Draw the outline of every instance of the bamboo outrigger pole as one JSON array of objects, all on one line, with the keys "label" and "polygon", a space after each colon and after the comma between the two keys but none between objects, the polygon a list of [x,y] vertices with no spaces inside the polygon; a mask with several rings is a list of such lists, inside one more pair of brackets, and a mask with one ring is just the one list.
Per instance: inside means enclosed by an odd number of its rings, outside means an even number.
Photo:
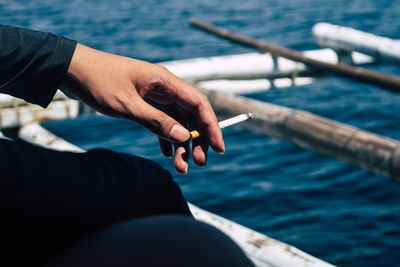
[{"label": "bamboo outrigger pole", "polygon": [[367,169],[379,174],[400,182],[400,142],[386,137],[381,136],[344,124],[321,117],[305,111],[297,110],[251,99],[243,97],[208,91],[204,91],[208,96],[213,107],[217,114],[225,116],[230,116],[245,113],[254,112],[254,118],[238,125],[256,132],[296,144],[304,148],[318,152]]},{"label": "bamboo outrigger pole", "polygon": [[264,52],[270,52],[273,56],[282,57],[295,61],[300,62],[312,68],[328,71],[332,73],[367,83],[370,83],[393,91],[400,92],[400,78],[394,76],[383,74],[363,68],[357,67],[342,63],[336,64],[329,63],[313,59],[303,55],[299,52],[286,48],[270,44],[264,41],[260,41],[243,35],[233,33],[226,30],[204,22],[194,18],[191,18],[189,22],[192,25],[206,31],[227,39]]}]

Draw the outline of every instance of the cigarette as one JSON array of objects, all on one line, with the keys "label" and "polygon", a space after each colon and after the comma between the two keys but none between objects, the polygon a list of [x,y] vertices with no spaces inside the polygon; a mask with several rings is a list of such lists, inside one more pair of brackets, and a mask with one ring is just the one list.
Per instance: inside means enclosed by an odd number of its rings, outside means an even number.
[{"label": "cigarette", "polygon": [[[248,113],[246,114],[242,114],[222,121],[218,123],[219,127],[222,129],[239,123],[247,120],[254,117],[254,113]],[[201,136],[197,130],[194,130],[190,132],[191,139],[195,139]]]}]

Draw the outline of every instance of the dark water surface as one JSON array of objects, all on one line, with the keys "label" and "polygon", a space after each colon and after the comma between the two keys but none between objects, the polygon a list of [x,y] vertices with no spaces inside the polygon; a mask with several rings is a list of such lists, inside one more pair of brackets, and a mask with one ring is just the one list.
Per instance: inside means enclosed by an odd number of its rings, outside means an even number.
[{"label": "dark water surface", "polygon": [[[175,176],[188,200],[201,207],[231,219],[263,233],[296,246],[303,250],[332,263],[343,266],[394,266],[400,263],[400,185],[372,173],[280,141],[240,129],[225,129],[224,134],[227,150],[225,155],[210,153],[208,168],[202,169],[192,166],[187,176]],[[195,57],[242,53],[250,50],[192,29],[186,22],[192,15],[232,30],[294,49],[303,50],[318,48],[311,39],[310,30],[315,23],[324,21],[352,27],[400,40],[400,1],[374,1],[370,0],[344,1],[263,1],[259,0],[203,1],[123,0],[119,1],[93,0],[0,1],[0,23],[22,26],[63,35],[99,49],[154,62]],[[400,140],[400,95],[341,78],[321,77],[316,83],[301,87],[275,90],[250,96],[258,99],[305,110]],[[153,159],[173,172],[172,161],[161,156],[154,135],[129,122],[96,116],[89,116],[74,120],[45,123],[47,128],[74,143],[87,149],[101,147],[132,153]],[[400,66],[381,65],[371,68],[385,73],[400,74]]]}]

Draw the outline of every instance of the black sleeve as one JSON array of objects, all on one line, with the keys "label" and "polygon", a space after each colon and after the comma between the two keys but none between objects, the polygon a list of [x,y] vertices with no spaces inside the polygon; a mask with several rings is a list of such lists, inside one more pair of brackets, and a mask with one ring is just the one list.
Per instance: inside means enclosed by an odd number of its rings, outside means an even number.
[{"label": "black sleeve", "polygon": [[76,46],[76,42],[50,33],[44,33],[15,27],[0,25],[0,93],[8,94],[45,107],[49,104],[58,88],[67,70]]}]

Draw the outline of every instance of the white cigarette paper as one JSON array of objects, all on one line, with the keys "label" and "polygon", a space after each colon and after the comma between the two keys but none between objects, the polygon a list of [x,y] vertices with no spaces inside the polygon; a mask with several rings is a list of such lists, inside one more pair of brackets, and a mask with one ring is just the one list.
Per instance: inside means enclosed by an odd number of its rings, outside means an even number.
[{"label": "white cigarette paper", "polygon": [[[252,113],[248,113],[246,114],[242,114],[231,118],[220,122],[218,124],[221,129],[231,126],[244,121],[248,119],[253,117],[255,115]],[[199,137],[200,135],[200,133],[196,130],[194,130],[190,132],[190,137],[191,139],[195,139]]]},{"label": "white cigarette paper", "polygon": [[253,113],[248,113],[246,114],[242,114],[231,118],[220,122],[218,123],[221,129],[231,126],[244,121],[248,119],[253,117]]}]

